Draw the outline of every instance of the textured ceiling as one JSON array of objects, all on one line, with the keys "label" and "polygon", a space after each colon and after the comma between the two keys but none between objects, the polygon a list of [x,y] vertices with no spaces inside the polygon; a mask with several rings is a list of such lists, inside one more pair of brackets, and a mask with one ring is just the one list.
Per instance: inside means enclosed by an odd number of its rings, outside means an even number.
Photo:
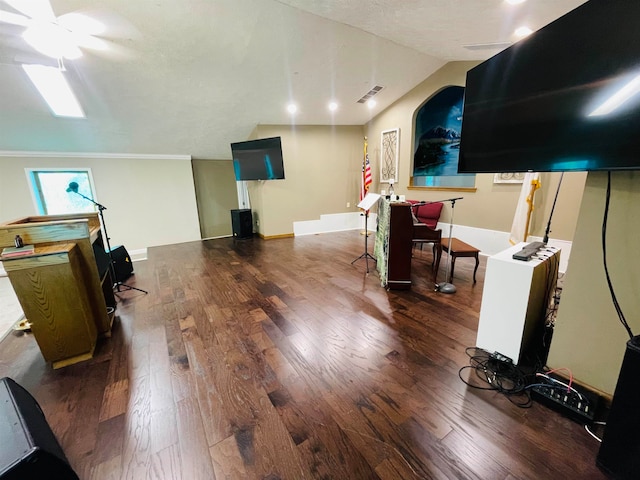
[{"label": "textured ceiling", "polygon": [[[56,16],[78,10],[105,21],[111,49],[100,53],[87,50],[81,59],[65,62],[70,83],[88,116],[85,120],[54,118],[20,69],[20,63],[34,58],[34,53],[20,37],[21,28],[0,23],[0,151],[36,151],[159,154],[188,154],[197,158],[230,159],[229,142],[245,140],[257,124],[362,125],[450,60],[483,60],[497,53],[498,49],[466,49],[462,45],[511,42],[514,28],[525,23],[535,30],[585,2],[581,0],[532,0],[517,6],[508,6],[501,0],[324,0],[51,0]],[[376,97],[379,105],[372,111],[356,101],[377,84],[385,87]],[[284,110],[288,101],[296,101],[300,112],[293,118]],[[338,111],[330,114],[326,105],[333,98],[341,104]],[[0,10],[13,11],[4,1],[0,0]]]}]

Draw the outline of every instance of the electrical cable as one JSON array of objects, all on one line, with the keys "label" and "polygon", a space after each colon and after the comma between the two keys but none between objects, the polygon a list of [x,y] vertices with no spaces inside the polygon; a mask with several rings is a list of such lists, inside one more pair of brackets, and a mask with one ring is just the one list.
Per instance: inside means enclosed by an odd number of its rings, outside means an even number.
[{"label": "electrical cable", "polygon": [[620,322],[626,330],[631,340],[634,336],[630,327],[629,326],[615,294],[610,276],[609,274],[607,262],[606,241],[606,237],[611,188],[611,173],[609,170],[608,175],[608,179],[605,200],[605,207],[602,226],[602,243],[603,261],[606,278],[608,286],[616,312],[617,312]]},{"label": "electrical cable", "polygon": [[[477,347],[467,347],[464,352],[470,357],[470,364],[460,368],[458,374],[460,379],[467,385],[475,389],[496,391],[506,396],[509,401],[520,408],[527,408],[531,407],[532,403],[531,397],[527,389],[527,375],[514,364],[506,361],[501,360],[487,351]],[[476,372],[476,377],[488,386],[474,384],[462,377],[462,373],[467,369],[472,369]],[[475,354],[469,353],[474,350]]]},{"label": "electrical cable", "polygon": [[586,424],[585,423],[584,427],[587,432],[595,439],[599,442],[601,443],[602,441],[602,439],[597,436],[590,430],[588,425]]}]

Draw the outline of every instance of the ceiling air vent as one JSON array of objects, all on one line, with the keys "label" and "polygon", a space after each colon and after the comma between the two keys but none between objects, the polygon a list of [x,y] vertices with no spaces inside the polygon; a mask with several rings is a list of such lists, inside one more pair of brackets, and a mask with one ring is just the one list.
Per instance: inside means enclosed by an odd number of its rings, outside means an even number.
[{"label": "ceiling air vent", "polygon": [[508,47],[512,45],[510,42],[495,42],[493,43],[482,43],[462,45],[464,49],[473,50],[501,50]]},{"label": "ceiling air vent", "polygon": [[375,86],[360,99],[356,102],[359,103],[365,103],[374,96],[381,91],[384,87],[382,86]]}]

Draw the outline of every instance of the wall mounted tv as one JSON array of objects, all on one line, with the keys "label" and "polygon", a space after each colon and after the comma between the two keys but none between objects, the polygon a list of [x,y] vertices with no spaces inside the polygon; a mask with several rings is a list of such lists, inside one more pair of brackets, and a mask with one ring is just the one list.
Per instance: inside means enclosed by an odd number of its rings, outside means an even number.
[{"label": "wall mounted tv", "polygon": [[[640,0],[590,0],[521,41],[467,72],[458,169],[459,173],[489,173],[534,171],[611,170],[640,169]],[[625,87],[633,94],[625,101],[608,113],[597,110]]]},{"label": "wall mounted tv", "polygon": [[280,137],[267,138],[242,142],[231,143],[231,147],[236,181],[265,180],[284,179],[284,167]]}]

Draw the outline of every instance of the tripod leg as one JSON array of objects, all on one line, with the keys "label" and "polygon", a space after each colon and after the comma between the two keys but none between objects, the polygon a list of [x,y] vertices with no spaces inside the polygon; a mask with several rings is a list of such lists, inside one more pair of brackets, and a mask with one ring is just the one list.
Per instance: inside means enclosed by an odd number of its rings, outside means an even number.
[{"label": "tripod leg", "polygon": [[139,291],[145,294],[148,294],[148,291],[119,282],[118,282],[114,285],[116,285],[116,290],[117,292],[121,292],[121,288],[123,288],[128,291],[129,290],[134,290]]}]

